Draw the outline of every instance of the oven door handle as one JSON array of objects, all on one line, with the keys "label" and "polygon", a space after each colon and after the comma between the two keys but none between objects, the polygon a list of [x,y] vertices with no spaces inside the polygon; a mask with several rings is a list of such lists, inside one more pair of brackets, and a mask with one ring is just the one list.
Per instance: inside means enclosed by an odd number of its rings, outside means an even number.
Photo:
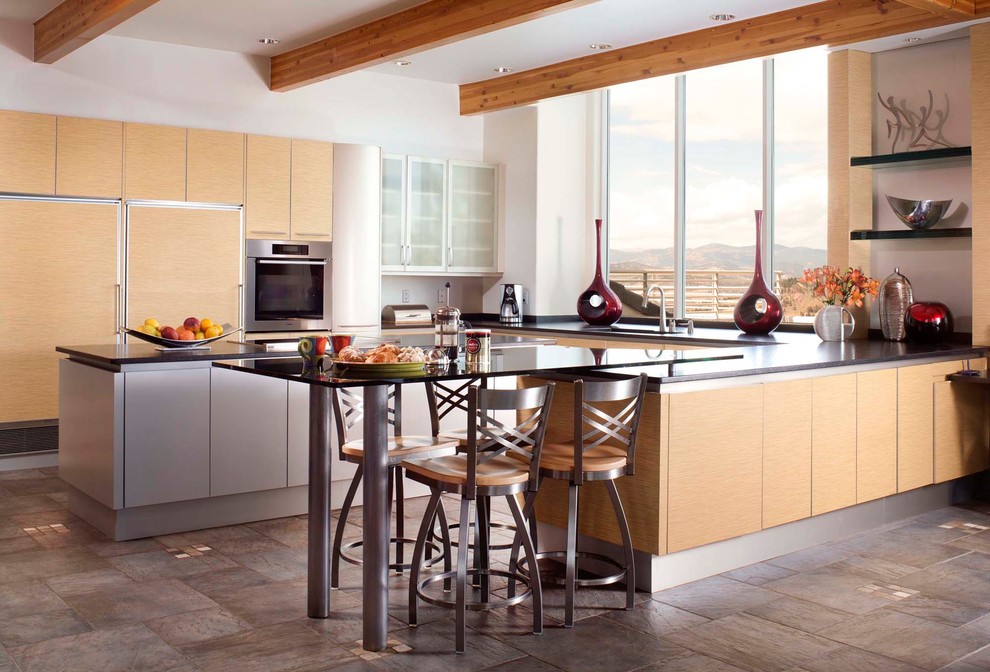
[{"label": "oven door handle", "polygon": [[257,264],[276,265],[300,265],[323,266],[327,265],[327,260],[283,260],[261,259],[257,259]]}]

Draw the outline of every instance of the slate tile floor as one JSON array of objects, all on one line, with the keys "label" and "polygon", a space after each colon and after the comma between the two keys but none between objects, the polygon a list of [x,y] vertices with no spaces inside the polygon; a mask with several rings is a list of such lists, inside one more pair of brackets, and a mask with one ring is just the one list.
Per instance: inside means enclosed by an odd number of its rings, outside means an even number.
[{"label": "slate tile floor", "polygon": [[[306,517],[294,517],[116,544],[66,511],[64,489],[55,469],[0,472],[0,672],[246,672],[313,671],[364,672],[442,670],[520,672],[568,671],[748,672],[990,672],[990,503],[945,509],[665,591],[641,595],[635,611],[622,611],[622,592],[601,590],[578,591],[578,621],[573,629],[561,628],[563,596],[559,589],[546,590],[546,632],[541,638],[529,634],[533,613],[526,607],[469,615],[468,654],[454,655],[451,612],[423,604],[418,629],[406,626],[406,578],[391,577],[390,650],[374,657],[361,650],[361,569],[344,564],[331,620],[310,620],[305,617]],[[425,502],[412,500],[406,508],[412,530]],[[361,528],[351,525],[345,536],[356,539]],[[196,556],[183,549],[209,548]]]}]

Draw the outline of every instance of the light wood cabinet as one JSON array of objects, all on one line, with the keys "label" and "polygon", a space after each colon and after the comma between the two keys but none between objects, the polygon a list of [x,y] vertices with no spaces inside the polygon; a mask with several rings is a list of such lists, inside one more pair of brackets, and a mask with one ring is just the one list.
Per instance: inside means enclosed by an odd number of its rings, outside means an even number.
[{"label": "light wood cabinet", "polygon": [[812,484],[812,381],[807,379],[764,384],[763,441],[763,529],[805,518],[811,516]]},{"label": "light wood cabinet", "polygon": [[668,552],[674,552],[761,530],[762,511],[763,386],[749,386],[670,395],[668,503]]},{"label": "light wood cabinet", "polygon": [[932,377],[932,367],[928,365],[900,367],[897,371],[897,491],[903,492],[931,484],[934,479],[934,392]]},{"label": "light wood cabinet", "polygon": [[245,213],[247,238],[290,239],[291,139],[267,136],[247,135]]},{"label": "light wood cabinet", "polygon": [[145,124],[125,123],[124,128],[124,195],[126,199],[177,201],[186,201],[186,160],[187,132],[185,128]]},{"label": "light wood cabinet", "polygon": [[191,315],[240,326],[240,281],[243,263],[240,213],[235,210],[146,207],[131,207],[128,225],[127,322],[136,326],[152,316],[171,326]]},{"label": "light wood cabinet", "polygon": [[239,205],[244,203],[245,135],[239,133],[193,129],[188,129],[188,155],[186,180],[187,200],[193,202],[231,204]]},{"label": "light wood cabinet", "polygon": [[55,193],[56,135],[56,117],[52,115],[10,111],[0,111],[0,192],[24,193],[42,195],[51,195]]},{"label": "light wood cabinet", "polygon": [[214,497],[239,493],[287,487],[287,429],[288,381],[256,376],[248,378],[239,372],[213,368],[211,372],[210,451],[210,496]]},{"label": "light wood cabinet", "polygon": [[812,433],[812,515],[817,515],[856,504],[857,498],[856,434],[857,430],[857,386],[856,373],[813,378]]},{"label": "light wood cabinet", "polygon": [[123,164],[123,122],[59,116],[57,122],[56,195],[119,198],[122,194]]},{"label": "light wood cabinet", "polygon": [[127,508],[210,497],[210,368],[195,369],[130,372],[125,374],[124,395],[124,505]]},{"label": "light wood cabinet", "polygon": [[116,340],[117,316],[117,275],[118,207],[114,204],[0,200],[0,332],[0,367],[3,383],[0,387],[0,423],[57,418],[58,412],[58,374],[56,345],[111,344]]},{"label": "light wood cabinet", "polygon": [[947,381],[934,382],[934,456],[935,468],[934,481],[938,483],[983,471],[988,468],[988,443],[990,439],[990,424],[988,420],[988,398],[983,386],[952,383]]},{"label": "light wood cabinet", "polygon": [[897,492],[897,420],[898,412],[897,373],[896,368],[857,373],[856,407],[857,429],[856,434],[857,502],[871,501]]},{"label": "light wood cabinet", "polygon": [[291,151],[291,205],[290,210],[291,238],[295,240],[332,240],[332,197],[333,143],[305,140],[292,140]]}]

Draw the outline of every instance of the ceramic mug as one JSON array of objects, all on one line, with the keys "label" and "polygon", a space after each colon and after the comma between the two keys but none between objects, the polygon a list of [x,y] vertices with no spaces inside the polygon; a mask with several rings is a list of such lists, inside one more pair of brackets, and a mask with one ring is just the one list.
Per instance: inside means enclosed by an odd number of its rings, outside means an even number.
[{"label": "ceramic mug", "polygon": [[341,350],[353,344],[355,338],[355,334],[341,333],[331,333],[330,336],[331,352],[336,357]]},{"label": "ceramic mug", "polygon": [[324,336],[303,336],[299,338],[297,349],[300,355],[303,359],[304,372],[311,371],[318,371],[322,370],[323,362],[331,359],[326,352],[328,341],[328,337]]}]

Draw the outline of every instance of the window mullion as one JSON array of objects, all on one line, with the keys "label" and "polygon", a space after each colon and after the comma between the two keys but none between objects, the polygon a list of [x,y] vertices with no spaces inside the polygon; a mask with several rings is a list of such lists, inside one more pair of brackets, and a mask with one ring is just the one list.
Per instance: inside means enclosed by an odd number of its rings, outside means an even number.
[{"label": "window mullion", "polygon": [[764,236],[762,240],[765,278],[773,291],[774,288],[774,259],[773,255],[775,234],[775,158],[774,113],[774,60],[768,57],[763,63],[763,183]]}]

